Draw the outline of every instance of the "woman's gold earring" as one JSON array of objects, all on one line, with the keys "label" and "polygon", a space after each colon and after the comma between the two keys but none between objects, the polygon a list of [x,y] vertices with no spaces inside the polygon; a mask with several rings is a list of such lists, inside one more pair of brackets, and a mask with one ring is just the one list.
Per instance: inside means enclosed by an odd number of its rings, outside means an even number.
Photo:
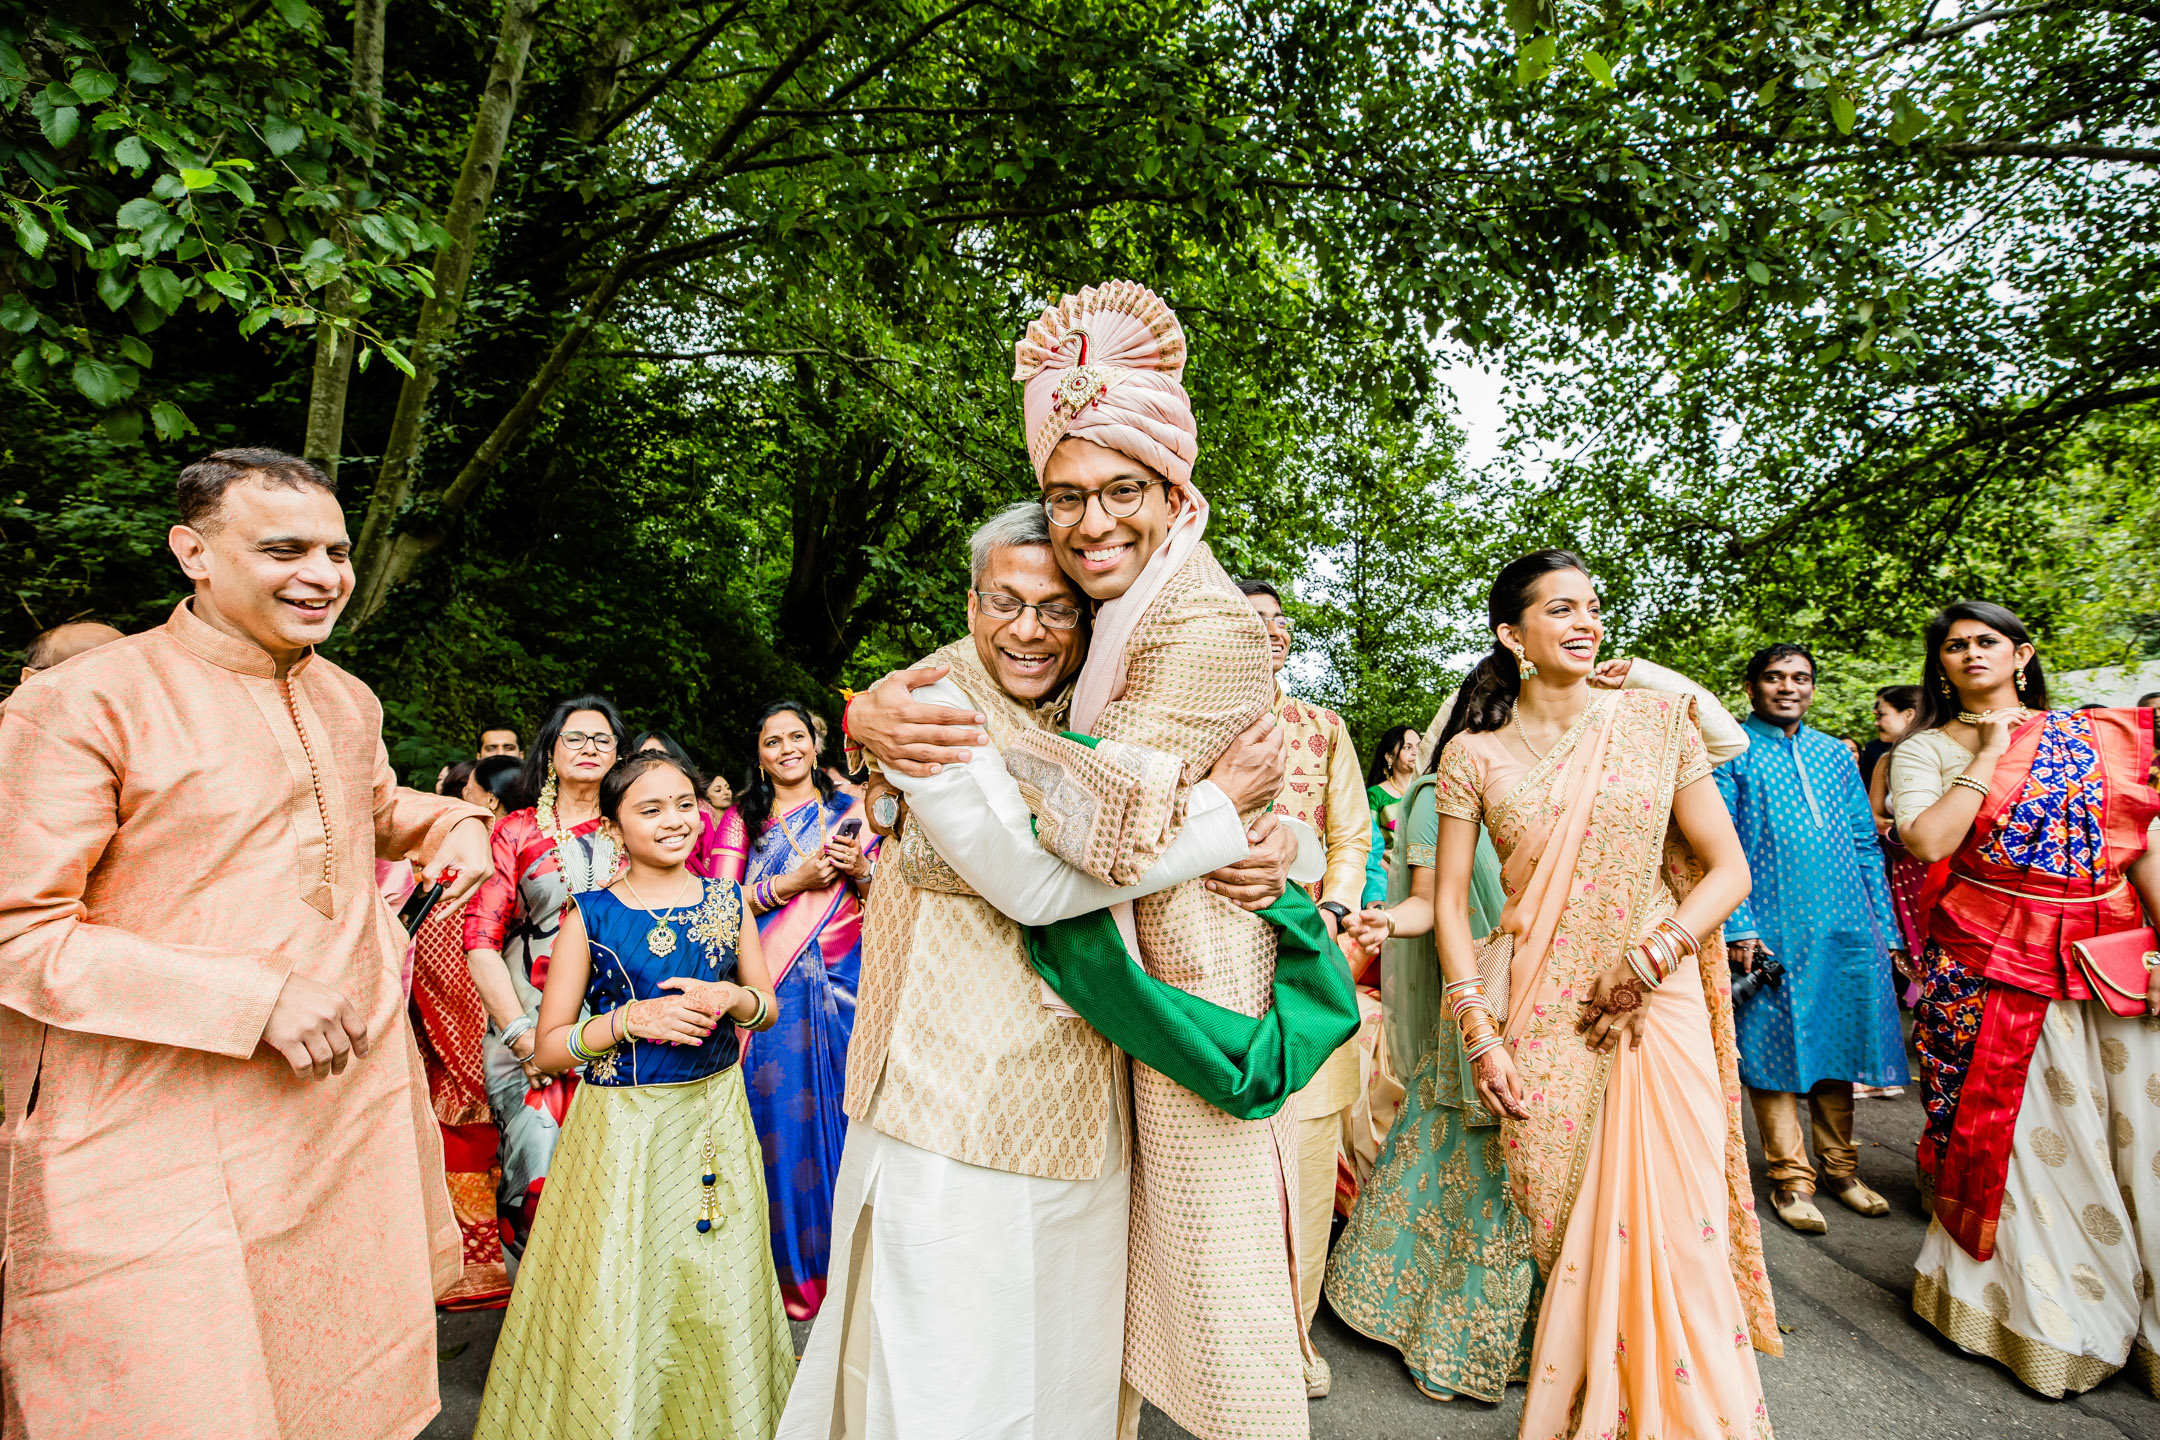
[{"label": "woman's gold earring", "polygon": [[1521,678],[1533,678],[1539,674],[1538,668],[1533,661],[1529,661],[1524,650],[1520,648],[1514,648],[1514,653],[1518,663],[1518,667]]},{"label": "woman's gold earring", "polygon": [[2014,687],[2016,692],[2022,700],[2026,689],[2027,681],[2027,669],[2021,666],[2017,671],[2014,677]]}]

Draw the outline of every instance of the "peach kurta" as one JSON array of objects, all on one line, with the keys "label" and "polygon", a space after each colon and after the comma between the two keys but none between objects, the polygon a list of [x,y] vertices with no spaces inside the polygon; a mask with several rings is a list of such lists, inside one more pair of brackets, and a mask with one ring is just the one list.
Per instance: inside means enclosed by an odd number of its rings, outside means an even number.
[{"label": "peach kurta", "polygon": [[[6,1437],[97,1434],[239,1440],[403,1440],[438,1410],[432,1294],[458,1271],[458,1237],[399,977],[404,938],[374,888],[376,858],[426,857],[474,806],[397,787],[380,738],[381,707],[365,684],[312,654],[278,681],[268,655],[205,624],[183,603],[164,626],[90,652],[23,684],[0,723],[0,1055],[5,1061],[6,1250],[0,1353]],[[257,1044],[280,989],[294,972],[342,991],[367,1021],[370,1054],[318,1083]]]}]

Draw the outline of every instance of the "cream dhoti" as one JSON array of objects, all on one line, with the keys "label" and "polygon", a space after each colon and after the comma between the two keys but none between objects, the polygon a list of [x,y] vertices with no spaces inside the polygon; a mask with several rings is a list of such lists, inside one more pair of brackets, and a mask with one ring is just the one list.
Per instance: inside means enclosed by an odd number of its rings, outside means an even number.
[{"label": "cream dhoti", "polygon": [[827,1311],[840,1323],[819,1322],[801,1365],[802,1404],[790,1404],[781,1436],[893,1437],[897,1440],[1102,1440],[1114,1430],[1122,1355],[1130,1173],[1118,1114],[1106,1112],[1104,1172],[1094,1180],[1059,1181],[974,1166],[904,1143],[876,1130],[874,1105],[870,1124],[851,1125],[836,1188],[833,1259]]}]

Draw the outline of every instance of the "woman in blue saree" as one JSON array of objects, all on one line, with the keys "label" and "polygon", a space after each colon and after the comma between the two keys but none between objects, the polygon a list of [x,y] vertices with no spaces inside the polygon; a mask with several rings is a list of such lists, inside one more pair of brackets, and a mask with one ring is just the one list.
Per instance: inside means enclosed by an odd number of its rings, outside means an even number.
[{"label": "woman in blue saree", "polygon": [[779,1023],[748,1048],[743,1064],[753,1119],[762,1144],[773,1248],[788,1316],[802,1321],[817,1315],[828,1271],[832,1198],[847,1125],[843,1109],[847,1050],[855,1015],[860,966],[861,899],[870,882],[877,837],[867,832],[858,800],[835,788],[819,766],[815,730],[808,708],[791,701],[773,705],[760,720],[756,761],[738,799],[720,823],[717,874],[740,882],[754,914],[780,1006]]}]

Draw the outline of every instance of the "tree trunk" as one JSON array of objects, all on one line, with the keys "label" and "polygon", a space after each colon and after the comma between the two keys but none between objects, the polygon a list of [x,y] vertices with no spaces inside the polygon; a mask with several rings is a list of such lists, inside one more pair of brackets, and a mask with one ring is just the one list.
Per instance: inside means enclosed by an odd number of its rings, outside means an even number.
[{"label": "tree trunk", "polygon": [[390,531],[411,490],[422,446],[422,431],[430,396],[441,369],[446,347],[454,339],[483,221],[498,177],[536,27],[537,0],[505,0],[496,49],[446,220],[449,243],[437,252],[433,269],[434,296],[422,305],[411,356],[416,372],[404,382],[354,556],[358,576],[352,611],[353,624],[362,624],[380,609],[389,581]]},{"label": "tree trunk", "polygon": [[[350,327],[335,324],[337,318],[349,318],[352,312],[350,286],[342,281],[332,283],[323,308],[327,318],[318,322],[315,355],[303,454],[320,462],[333,481],[337,479],[355,344]],[[350,90],[353,102],[352,133],[362,146],[371,150],[380,119],[380,100],[385,54],[385,0],[356,0]]]}]

